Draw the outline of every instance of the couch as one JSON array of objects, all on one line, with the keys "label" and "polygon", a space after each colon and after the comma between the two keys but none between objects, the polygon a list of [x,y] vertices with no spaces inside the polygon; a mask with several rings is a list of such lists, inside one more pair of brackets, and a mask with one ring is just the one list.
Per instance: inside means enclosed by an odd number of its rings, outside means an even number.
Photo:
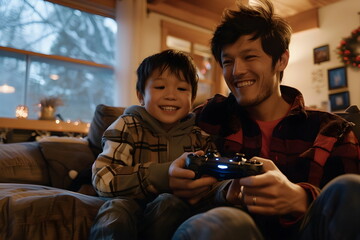
[{"label": "couch", "polygon": [[[98,105],[91,123],[88,135],[85,139],[79,139],[68,137],[49,137],[37,142],[32,142],[0,144],[0,240],[8,240],[17,239],[21,240],[64,239],[68,240],[75,239],[88,239],[89,230],[100,206],[105,202],[97,196],[90,186],[90,168],[96,157],[101,151],[101,136],[106,128],[123,113],[124,108]],[[360,112],[356,106],[351,106],[347,111],[339,115],[355,123],[354,128],[355,133],[360,137]]]},{"label": "couch", "polygon": [[98,105],[92,120],[87,137],[82,139],[70,137],[47,137],[35,142],[28,142],[0,144],[0,240],[25,239],[37,240],[46,239],[88,239],[89,231],[98,210],[105,201],[98,197],[91,186],[91,165],[101,151],[101,137],[105,129],[119,116],[123,113],[124,108]]}]

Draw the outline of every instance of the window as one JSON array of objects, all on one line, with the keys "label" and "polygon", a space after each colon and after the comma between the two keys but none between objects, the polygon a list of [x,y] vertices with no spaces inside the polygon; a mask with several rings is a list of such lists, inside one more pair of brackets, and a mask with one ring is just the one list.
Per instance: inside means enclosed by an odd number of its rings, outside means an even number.
[{"label": "window", "polygon": [[194,106],[202,103],[207,99],[213,96],[215,93],[226,94],[226,88],[223,83],[220,67],[216,63],[214,57],[212,56],[209,44],[210,43],[211,35],[206,33],[174,24],[166,21],[162,21],[162,50],[169,48],[175,49],[189,53],[193,58],[197,68],[199,80],[197,96],[194,103]]},{"label": "window", "polygon": [[37,106],[41,98],[51,96],[61,97],[65,105],[56,110],[65,120],[72,120],[91,121],[96,105],[101,103],[113,106],[113,89],[115,78],[113,66],[115,61],[115,39],[117,29],[115,19],[85,12],[44,1],[34,0],[0,0],[0,73],[0,117],[15,117],[15,109],[17,105],[26,105],[29,109],[29,118],[38,118],[39,107]]}]

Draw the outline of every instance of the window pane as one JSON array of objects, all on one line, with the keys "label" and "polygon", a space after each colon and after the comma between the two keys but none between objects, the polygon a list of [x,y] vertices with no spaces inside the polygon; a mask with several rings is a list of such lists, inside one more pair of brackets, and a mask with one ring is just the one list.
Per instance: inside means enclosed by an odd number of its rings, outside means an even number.
[{"label": "window pane", "polygon": [[39,110],[38,104],[41,98],[51,96],[57,96],[62,98],[64,105],[57,108],[56,112],[60,114],[64,120],[78,120],[90,122],[93,116],[97,104],[113,105],[113,90],[114,74],[112,70],[108,69],[85,66],[80,64],[71,64],[64,62],[37,58],[32,60],[28,86],[28,96],[29,118],[37,118]]},{"label": "window pane", "polygon": [[[25,56],[19,54],[13,53],[9,53],[4,51],[0,51],[0,87],[8,86],[13,88],[14,92],[8,92],[0,91],[0,116],[9,117],[15,117],[15,112],[16,106],[24,103],[25,83],[26,65]],[[1,88],[2,91],[6,88]]]},{"label": "window pane", "polygon": [[175,37],[171,36],[167,36],[166,41],[166,45],[170,48],[175,49],[177,50],[186,52],[191,53],[191,42]]},{"label": "window pane", "polygon": [[114,65],[114,60],[116,27],[116,23],[113,19],[100,16],[65,7],[45,1],[33,0],[0,0],[0,45],[20,49],[51,55],[59,55],[86,60],[92,61],[103,64]]},{"label": "window pane", "polygon": [[[113,19],[88,13],[40,0],[0,0],[0,46],[13,48],[14,50],[5,51],[0,50],[0,91],[7,88],[14,87],[15,91],[11,93],[0,93],[0,117],[15,117],[15,108],[19,105],[26,105],[29,109],[29,118],[37,119],[40,110],[38,104],[42,97],[57,96],[62,98],[64,106],[58,107],[57,111],[64,120],[72,120],[91,121],[97,104],[114,105],[114,96],[113,89],[115,78],[113,69],[115,52],[116,23]],[[59,56],[64,56],[75,59],[80,59],[94,62],[108,66],[110,68],[96,67],[66,61],[62,59],[54,60],[45,56],[40,56],[36,53]],[[19,52],[15,49],[25,50]]]}]

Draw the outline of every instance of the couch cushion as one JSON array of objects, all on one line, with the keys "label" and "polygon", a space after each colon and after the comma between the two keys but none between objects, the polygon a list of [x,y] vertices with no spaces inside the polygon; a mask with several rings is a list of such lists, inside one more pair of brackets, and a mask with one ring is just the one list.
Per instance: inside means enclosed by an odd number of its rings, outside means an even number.
[{"label": "couch cushion", "polygon": [[91,148],[96,158],[98,154],[102,152],[102,146],[101,142],[102,136],[104,132],[117,118],[123,114],[125,108],[121,107],[115,107],[101,104],[96,107],[96,108],[90,127],[89,132],[87,137]]},{"label": "couch cushion", "polygon": [[36,240],[55,239],[62,239],[77,240],[88,239],[91,226],[101,205],[105,202],[99,198],[85,195],[60,189],[44,186],[25,184],[0,184],[0,239],[32,239]]},{"label": "couch cushion", "polygon": [[341,116],[346,119],[346,120],[351,122],[354,124],[352,128],[352,129],[359,140],[360,140],[360,111],[357,105],[352,105],[346,109],[345,112],[336,113],[336,114]]},{"label": "couch cushion", "polygon": [[5,182],[20,183],[29,183],[46,185],[50,185],[49,177],[46,164],[40,151],[37,142],[27,142],[21,143],[0,144],[0,182],[7,183]]},{"label": "couch cushion", "polygon": [[66,189],[71,189],[71,185],[73,181],[81,172],[86,171],[90,169],[95,159],[93,154],[88,145],[89,144],[80,143],[74,139],[74,142],[66,141],[62,141],[58,142],[51,138],[51,141],[45,141],[43,140],[39,142],[40,149],[43,155],[46,160],[48,167],[51,186]]}]

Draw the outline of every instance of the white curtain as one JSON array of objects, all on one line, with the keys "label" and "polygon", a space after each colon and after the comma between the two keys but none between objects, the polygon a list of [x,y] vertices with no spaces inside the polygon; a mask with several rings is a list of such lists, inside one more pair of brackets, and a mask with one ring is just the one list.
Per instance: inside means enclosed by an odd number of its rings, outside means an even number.
[{"label": "white curtain", "polygon": [[116,76],[115,101],[115,105],[126,107],[134,104],[138,104],[135,88],[136,82],[136,70],[142,59],[140,59],[142,50],[141,41],[141,35],[146,15],[146,0],[117,0],[116,5],[116,20],[118,24],[116,60],[115,72]]}]

